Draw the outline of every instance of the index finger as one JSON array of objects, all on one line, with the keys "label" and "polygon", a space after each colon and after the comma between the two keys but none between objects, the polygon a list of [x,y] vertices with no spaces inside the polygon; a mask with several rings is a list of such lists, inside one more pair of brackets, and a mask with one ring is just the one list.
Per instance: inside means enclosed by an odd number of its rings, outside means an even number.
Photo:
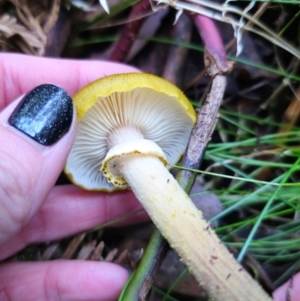
[{"label": "index finger", "polygon": [[51,58],[37,57],[19,54],[1,53],[0,56],[0,111],[19,96],[29,91],[37,86],[45,83],[49,83],[57,85],[65,89],[71,95],[90,82],[96,79],[104,76],[119,73],[134,72],[138,71],[135,68],[117,63],[101,61],[83,60],[57,59]]}]

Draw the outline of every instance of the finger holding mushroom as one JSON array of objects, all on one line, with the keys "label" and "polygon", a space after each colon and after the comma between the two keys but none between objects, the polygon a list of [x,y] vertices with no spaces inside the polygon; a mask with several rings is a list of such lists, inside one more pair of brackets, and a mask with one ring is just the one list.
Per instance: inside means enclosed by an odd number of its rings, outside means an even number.
[{"label": "finger holding mushroom", "polygon": [[74,100],[79,122],[76,138],[64,170],[74,183],[86,189],[112,191],[116,189],[131,188],[162,234],[178,253],[191,272],[214,300],[245,300],[258,301],[271,300],[260,287],[235,260],[222,243],[199,211],[168,170],[166,166],[177,162],[185,150],[191,131],[196,120],[196,115],[189,101],[177,87],[167,81],[153,75],[138,73],[112,75],[98,80],[85,87],[75,95]]}]

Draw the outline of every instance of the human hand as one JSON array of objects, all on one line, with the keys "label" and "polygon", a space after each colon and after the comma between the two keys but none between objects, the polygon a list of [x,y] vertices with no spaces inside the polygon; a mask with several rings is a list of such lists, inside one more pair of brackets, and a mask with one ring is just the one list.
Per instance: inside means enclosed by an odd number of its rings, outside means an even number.
[{"label": "human hand", "polygon": [[298,273],[289,280],[284,284],[274,291],[273,295],[274,301],[300,301],[300,273]]},{"label": "human hand", "polygon": [[[5,259],[30,243],[57,239],[95,227],[119,216],[142,208],[131,192],[123,192],[111,194],[84,191],[72,185],[64,186],[54,186],[66,160],[74,138],[76,123],[72,102],[64,90],[55,86],[40,86],[24,98],[20,96],[43,84],[53,84],[63,88],[71,95],[88,83],[102,76],[117,73],[137,71],[127,66],[105,62],[62,60],[39,58],[22,55],[0,54],[0,260]],[[0,264],[0,300],[113,300],[117,298],[128,277],[127,270],[112,263],[99,262],[58,260],[47,262],[8,262]],[[143,221],[147,217],[143,212],[126,223]],[[23,107],[16,107],[22,101]],[[39,102],[34,101],[36,95]],[[30,109],[24,113],[25,108]]]}]

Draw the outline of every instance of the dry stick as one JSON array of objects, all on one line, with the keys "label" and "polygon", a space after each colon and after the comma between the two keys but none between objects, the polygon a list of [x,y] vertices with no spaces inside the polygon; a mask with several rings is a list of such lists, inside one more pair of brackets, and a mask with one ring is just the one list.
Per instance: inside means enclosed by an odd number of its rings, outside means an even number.
[{"label": "dry stick", "polygon": [[[132,46],[135,39],[145,19],[141,18],[134,21],[127,23],[123,28],[119,40],[116,44],[112,54],[111,55],[110,60],[115,61],[124,62],[126,59]],[[129,17],[129,21],[131,18],[136,17],[143,15],[151,9],[151,5],[149,0],[142,0],[133,6],[133,8]]]},{"label": "dry stick", "polygon": [[[209,141],[217,123],[218,115],[218,111],[221,105],[225,89],[226,84],[226,80],[224,76],[218,75],[213,79],[211,90],[207,97],[206,101],[204,105],[201,109],[196,109],[198,117],[196,125],[192,132],[191,137],[188,144],[187,149],[182,160],[182,165],[190,169],[198,169],[200,166],[205,153],[206,148]],[[182,169],[178,171],[177,179],[185,190],[189,192],[191,190],[197,175],[197,174],[187,170]]]}]

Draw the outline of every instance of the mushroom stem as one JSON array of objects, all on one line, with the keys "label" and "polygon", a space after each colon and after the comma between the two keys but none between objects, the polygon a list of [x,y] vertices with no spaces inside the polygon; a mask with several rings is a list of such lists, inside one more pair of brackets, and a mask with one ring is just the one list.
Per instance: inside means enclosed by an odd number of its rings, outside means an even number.
[{"label": "mushroom stem", "polygon": [[248,300],[255,301],[272,300],[234,258],[228,250],[222,243],[203,216],[201,212],[194,205],[188,196],[158,158],[154,156],[141,154],[121,155],[119,167],[119,172],[123,176],[158,228],[171,245],[178,253],[191,272],[207,292],[211,299],[215,300],[230,301]]}]

